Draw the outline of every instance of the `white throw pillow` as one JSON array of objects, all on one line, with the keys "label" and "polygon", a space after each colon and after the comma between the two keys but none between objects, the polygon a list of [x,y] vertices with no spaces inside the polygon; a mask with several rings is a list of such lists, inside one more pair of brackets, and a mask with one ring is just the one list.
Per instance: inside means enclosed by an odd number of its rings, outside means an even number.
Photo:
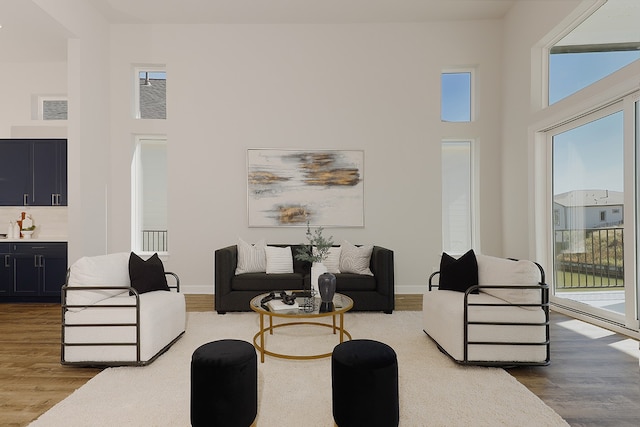
[{"label": "white throw pillow", "polygon": [[[77,287],[108,286],[130,286],[130,282],[128,264],[130,253],[123,252],[99,256],[83,257],[76,261],[70,268],[68,286]],[[71,290],[67,292],[66,302],[70,305],[92,305],[98,302],[111,297],[129,291],[115,289],[117,290]],[[79,311],[83,308],[70,308],[70,311]]]},{"label": "white throw pillow", "polygon": [[341,247],[333,247],[329,249],[328,256],[323,262],[329,273],[336,274],[340,273],[340,263]]},{"label": "white throw pillow", "polygon": [[293,261],[291,247],[289,246],[283,248],[272,246],[266,246],[266,274],[293,273]]},{"label": "white throw pillow", "polygon": [[[478,285],[503,285],[522,286],[537,285],[541,279],[541,274],[539,269],[533,262],[526,260],[513,261],[508,259],[478,254],[476,255],[478,266]],[[541,301],[541,294],[539,290],[533,289],[482,289],[482,291],[512,304],[539,304]],[[525,308],[535,310],[540,307],[522,307]]]},{"label": "white throw pillow", "polygon": [[358,247],[345,240],[341,246],[339,270],[343,273],[353,273],[374,276],[369,267],[371,255],[373,250],[373,245],[365,245]]},{"label": "white throw pillow", "polygon": [[237,247],[238,255],[237,267],[235,273],[236,275],[245,273],[266,272],[266,255],[265,251],[266,247],[266,241],[262,239],[252,245],[239,238]]}]

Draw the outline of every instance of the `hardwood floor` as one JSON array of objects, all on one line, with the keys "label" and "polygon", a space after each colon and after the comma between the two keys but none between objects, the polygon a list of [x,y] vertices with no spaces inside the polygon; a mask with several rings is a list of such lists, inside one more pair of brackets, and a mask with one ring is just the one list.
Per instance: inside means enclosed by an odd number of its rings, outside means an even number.
[{"label": "hardwood floor", "polygon": [[[544,367],[507,369],[510,373],[563,417],[573,426],[640,426],[640,368],[638,362],[638,343],[621,336],[569,318],[560,314],[552,313],[552,365]],[[0,304],[0,426],[25,426],[81,386],[100,371],[99,369],[67,367],[60,366],[60,306],[55,304]],[[187,311],[213,311],[213,295],[187,295]],[[421,310],[421,295],[397,295],[396,310]]]}]

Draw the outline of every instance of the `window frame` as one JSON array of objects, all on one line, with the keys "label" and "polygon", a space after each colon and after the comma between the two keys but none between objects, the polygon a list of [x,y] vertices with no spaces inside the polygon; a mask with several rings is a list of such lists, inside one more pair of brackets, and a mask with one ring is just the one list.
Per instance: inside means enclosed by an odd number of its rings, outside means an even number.
[{"label": "window frame", "polygon": [[[165,119],[143,119],[141,116],[140,81],[139,73],[147,72],[151,73],[156,72],[164,72],[166,77],[167,73],[166,66],[162,65],[138,65],[133,67],[133,117],[137,120],[167,120]],[[165,95],[165,108],[167,107],[166,98],[166,92]]]},{"label": "window frame", "polygon": [[[469,202],[468,206],[469,212],[469,222],[468,224],[470,228],[468,237],[470,244],[466,250],[471,249],[478,252],[480,251],[479,219],[479,197],[478,193],[479,185],[479,170],[477,156],[479,141],[473,138],[443,138],[441,141],[441,166],[442,168],[444,149],[447,144],[460,143],[467,143],[469,147]],[[441,239],[442,250],[452,255],[462,255],[465,251],[455,251],[445,245],[445,220],[444,215],[441,218],[441,224],[442,234]],[[441,204],[444,209],[444,203],[442,203],[442,190],[444,186],[444,170],[441,169]]]},{"label": "window frame", "polygon": [[[473,67],[449,67],[443,69],[440,74],[440,120],[444,123],[471,123],[476,121],[477,114],[476,101],[476,78],[477,70]],[[442,76],[446,74],[466,74],[466,73],[470,74],[469,103],[469,121],[451,121],[443,119],[442,102],[444,98],[442,83]]]},{"label": "window frame", "polygon": [[[68,120],[68,97],[65,95],[37,95],[37,119],[44,121],[64,121]],[[67,103],[67,119],[46,119],[44,116],[44,104],[48,101],[63,101]]]},{"label": "window frame", "polygon": [[143,183],[140,173],[142,169],[141,149],[144,141],[161,141],[167,147],[167,135],[136,134],[134,136],[134,150],[132,159],[131,178],[131,250],[143,255],[151,255],[157,252],[161,256],[165,256],[169,255],[168,237],[169,225],[167,222],[167,251],[143,250],[143,241],[142,237],[143,225],[143,215],[142,198],[143,191],[142,187]]}]

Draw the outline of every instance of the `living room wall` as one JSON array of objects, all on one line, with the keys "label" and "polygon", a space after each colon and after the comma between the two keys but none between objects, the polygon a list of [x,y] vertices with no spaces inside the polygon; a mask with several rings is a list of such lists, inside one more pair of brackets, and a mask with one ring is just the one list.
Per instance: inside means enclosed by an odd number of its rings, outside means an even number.
[{"label": "living room wall", "polygon": [[[487,254],[526,257],[530,248],[526,127],[531,116],[531,48],[579,4],[579,0],[548,2],[518,2],[503,21],[489,21],[407,24],[302,25],[112,25],[106,30],[111,40],[104,40],[105,24],[83,3],[63,2],[45,8],[73,33],[68,64],[40,64],[39,83],[42,91],[57,93],[64,84],[59,71],[66,66],[70,109],[70,220],[70,262],[83,255],[130,250],[130,171],[134,133],[169,135],[169,183],[171,250],[166,267],[179,273],[188,292],[212,292],[214,249],[235,243],[239,236],[251,242],[263,237],[269,242],[298,243],[304,241],[304,229],[247,228],[246,214],[246,148],[362,149],[365,153],[365,227],[327,229],[337,242],[345,238],[355,243],[375,243],[395,250],[397,293],[422,293],[428,275],[437,264],[441,252],[440,173],[440,141],[444,138],[475,138],[478,149],[481,251]],[[478,121],[466,124],[440,123],[440,71],[453,66],[471,66],[477,69]],[[165,122],[132,120],[132,64],[165,64],[168,72],[168,118]],[[27,72],[33,64],[12,64],[2,69],[3,87],[12,87],[12,99],[25,99],[36,91]],[[0,133],[29,120],[4,103]]]},{"label": "living room wall", "polygon": [[[179,273],[187,289],[211,292],[213,283],[213,250],[236,243],[239,237],[251,242],[264,238],[271,243],[303,243],[303,228],[251,228],[247,227],[246,150],[252,148],[364,149],[365,227],[326,229],[338,244],[343,238],[357,244],[377,244],[395,250],[397,293],[422,293],[428,275],[438,264],[441,251],[440,172],[440,141],[444,138],[475,138],[478,145],[481,235],[483,253],[501,254],[501,217],[500,176],[501,47],[502,27],[500,20],[456,23],[331,25],[115,25],[111,30],[112,148],[109,250],[128,250],[130,223],[127,214],[130,203],[130,169],[134,133],[164,133],[168,134],[170,250],[167,267]],[[469,66],[477,68],[478,121],[465,124],[440,122],[440,75],[443,69],[455,66]],[[131,120],[131,69],[138,64],[166,64],[167,74],[167,122]]]},{"label": "living room wall", "polygon": [[535,252],[532,155],[532,149],[528,140],[528,129],[532,122],[533,115],[542,108],[543,90],[543,42],[549,39],[553,32],[566,27],[577,15],[573,12],[579,7],[584,8],[594,1],[568,0],[550,2],[516,2],[505,18],[503,104],[508,107],[503,109],[503,149],[502,174],[501,183],[504,200],[503,207],[503,255],[516,258],[536,259]]}]

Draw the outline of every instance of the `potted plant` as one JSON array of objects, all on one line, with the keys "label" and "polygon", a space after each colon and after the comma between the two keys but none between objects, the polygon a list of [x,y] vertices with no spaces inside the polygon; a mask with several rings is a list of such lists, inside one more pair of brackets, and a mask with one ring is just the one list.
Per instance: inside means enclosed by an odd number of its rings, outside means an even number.
[{"label": "potted plant", "polygon": [[312,233],[309,222],[307,222],[307,226],[306,235],[308,244],[298,248],[295,257],[297,260],[306,261],[313,263],[322,263],[328,257],[329,251],[333,244],[332,235],[328,239],[323,236],[323,227],[319,227]]},{"label": "potted plant", "polygon": [[333,237],[325,238],[323,235],[323,227],[318,227],[312,232],[308,220],[306,234],[308,244],[298,248],[295,257],[297,260],[310,262],[312,263],[311,272],[311,289],[315,291],[317,295],[319,293],[318,286],[318,278],[327,271],[323,263],[329,255],[329,251],[333,244]]}]

